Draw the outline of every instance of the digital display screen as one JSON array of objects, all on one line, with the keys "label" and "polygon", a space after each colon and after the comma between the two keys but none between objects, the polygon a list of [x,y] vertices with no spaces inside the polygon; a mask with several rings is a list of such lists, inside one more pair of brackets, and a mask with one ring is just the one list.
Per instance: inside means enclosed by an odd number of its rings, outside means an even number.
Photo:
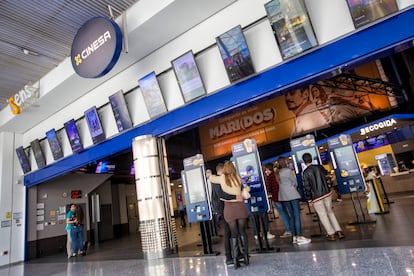
[{"label": "digital display screen", "polygon": [[341,178],[342,177],[355,176],[360,174],[360,169],[357,162],[356,157],[354,153],[353,149],[354,148],[350,145],[347,146],[334,149],[335,156],[336,158],[336,162],[340,171]]},{"label": "digital display screen", "polygon": [[111,164],[106,161],[99,161],[95,170],[95,173],[99,174],[102,173],[113,173],[115,170],[115,164]]},{"label": "digital display screen", "polygon": [[317,41],[304,5],[302,0],[274,0],[265,4],[265,8],[275,36],[281,51],[282,57],[285,59],[303,52],[317,45]]},{"label": "digital display screen", "polygon": [[96,107],[94,106],[85,111],[84,113],[87,124],[94,144],[98,143],[104,140],[105,140],[105,136]]},{"label": "digital display screen", "polygon": [[185,174],[188,191],[188,195],[190,203],[192,204],[206,201],[205,185],[204,180],[203,182],[204,177],[201,166],[199,167],[194,169],[188,170],[185,171]]},{"label": "digital display screen", "polygon": [[185,54],[172,61],[172,66],[178,81],[183,97],[185,102],[188,102],[201,96],[205,94],[205,89],[198,69],[192,51],[190,51]]},{"label": "digital display screen", "polygon": [[72,190],[71,193],[71,198],[74,199],[78,199],[82,198],[82,191],[80,190]]},{"label": "digital display screen", "polygon": [[40,143],[38,139],[34,139],[30,144],[32,150],[34,154],[35,160],[38,168],[40,169],[45,167],[46,166],[46,162],[44,156]]},{"label": "digital display screen", "polygon": [[24,174],[29,172],[31,171],[31,167],[29,162],[28,157],[23,147],[20,147],[16,149],[16,153],[18,157],[19,161],[20,164]]},{"label": "digital display screen", "polygon": [[319,164],[319,158],[315,147],[312,147],[301,150],[295,152],[297,153],[295,153],[298,165],[301,169],[301,171],[304,171],[306,168],[306,166],[302,158],[303,154],[308,153],[310,153],[312,157],[312,164],[317,165]]},{"label": "digital display screen", "polygon": [[221,56],[225,66],[226,71],[231,82],[233,82],[253,74],[255,73],[252,61],[248,47],[243,33],[240,25],[230,30],[223,34],[217,37],[216,40]]},{"label": "digital display screen", "polygon": [[398,7],[395,0],[348,0],[347,1],[353,21],[356,28],[367,24],[378,19],[398,11]]},{"label": "digital display screen", "polygon": [[54,160],[55,160],[59,159],[63,157],[63,152],[59,141],[55,129],[52,129],[46,132],[46,137],[48,141],[50,147]]},{"label": "digital display screen", "polygon": [[130,116],[125,99],[123,92],[121,90],[116,93],[110,96],[109,97],[109,101],[111,105],[115,119],[117,127],[119,132],[121,132],[132,127],[132,122]]},{"label": "digital display screen", "polygon": [[79,152],[83,150],[83,147],[75,121],[73,120],[75,119],[72,119],[70,120],[64,124],[64,127],[71,146],[73,152]]},{"label": "digital display screen", "polygon": [[259,191],[261,188],[261,172],[259,171],[259,167],[256,156],[256,152],[252,152],[252,153],[236,157],[236,165],[238,169],[239,173],[242,178],[242,182],[243,186],[249,186],[251,192]]},{"label": "digital display screen", "polygon": [[158,116],[167,112],[166,106],[164,101],[163,96],[156,77],[155,72],[152,72],[138,80],[139,86],[141,91],[149,114],[151,118]]},{"label": "digital display screen", "polygon": [[385,134],[381,134],[381,135],[376,136],[356,142],[354,144],[354,148],[357,153],[373,149],[384,146],[390,144],[388,139],[386,135]]}]

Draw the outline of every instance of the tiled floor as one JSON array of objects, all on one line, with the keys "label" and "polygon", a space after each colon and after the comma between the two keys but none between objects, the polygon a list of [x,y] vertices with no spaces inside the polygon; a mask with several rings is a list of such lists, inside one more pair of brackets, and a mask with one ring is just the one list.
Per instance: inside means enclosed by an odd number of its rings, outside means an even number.
[{"label": "tiled floor", "polygon": [[[15,265],[8,267],[0,267],[0,275],[161,275],[414,275],[414,192],[389,195],[390,199],[396,203],[389,205],[389,213],[381,215],[366,215],[365,222],[376,221],[372,223],[348,224],[357,221],[351,199],[346,199],[342,202],[334,202],[334,209],[346,235],[346,240],[327,242],[324,237],[313,236],[311,244],[300,246],[293,246],[290,240],[277,238],[270,240],[270,245],[274,248],[280,248],[279,252],[274,250],[267,254],[257,253],[254,239],[250,237],[251,265],[236,270],[232,267],[226,267],[223,254],[216,256],[197,256],[203,251],[200,245],[199,230],[197,223],[183,230],[179,230],[178,237],[180,248],[179,254],[168,258],[150,261],[144,260],[138,249],[139,239],[135,234],[123,239],[102,243],[98,249],[91,248],[86,256],[68,260],[64,254],[45,257],[22,264]],[[308,211],[307,206],[303,204],[302,217],[304,235],[320,234],[318,223],[314,221],[314,215],[305,215]],[[280,234],[284,231],[279,218],[270,223],[271,233]],[[222,240],[218,236],[212,249],[223,252]],[[362,207],[365,207],[365,199],[361,198]],[[363,222],[361,213],[358,221]]]}]

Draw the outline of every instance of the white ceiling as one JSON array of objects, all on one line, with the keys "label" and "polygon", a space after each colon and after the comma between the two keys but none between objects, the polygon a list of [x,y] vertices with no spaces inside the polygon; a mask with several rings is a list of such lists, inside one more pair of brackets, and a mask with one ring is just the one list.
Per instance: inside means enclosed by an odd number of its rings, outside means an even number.
[{"label": "white ceiling", "polygon": [[[128,10],[133,4],[140,5],[157,3],[165,7],[134,30],[128,34],[129,46],[129,55],[138,60],[155,50],[232,3],[236,0],[124,0],[120,1],[112,0],[96,1],[92,0],[28,1],[0,0],[0,110],[4,108],[7,104],[6,100],[20,90],[28,83],[37,81],[57,66],[62,67],[69,56],[73,38],[80,27],[89,19],[96,16],[105,16],[109,17],[108,4],[120,11]],[[75,89],[73,79],[68,79],[59,85],[59,93],[50,93],[40,98],[35,112],[24,112],[10,119],[0,118],[0,131],[10,131],[23,133],[62,108],[82,96],[88,89]],[[96,85],[96,80],[84,79],[77,84],[86,87]],[[24,49],[40,54],[24,54]],[[114,16],[118,17],[120,13],[114,11]],[[142,43],[142,37],[146,37],[146,43]],[[118,71],[124,69],[118,63]],[[139,43],[140,47],[132,47]],[[63,93],[66,88],[69,93]]]}]

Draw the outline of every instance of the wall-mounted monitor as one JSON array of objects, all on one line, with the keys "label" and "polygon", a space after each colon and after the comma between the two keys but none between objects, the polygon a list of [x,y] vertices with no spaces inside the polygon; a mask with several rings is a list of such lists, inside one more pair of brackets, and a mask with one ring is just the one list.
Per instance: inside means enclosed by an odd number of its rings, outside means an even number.
[{"label": "wall-mounted monitor", "polygon": [[115,164],[112,164],[107,161],[99,161],[95,170],[95,173],[99,174],[102,173],[113,173],[115,170]]},{"label": "wall-mounted monitor", "polygon": [[159,86],[155,72],[152,72],[138,80],[141,92],[142,92],[145,104],[146,104],[147,110],[151,118],[153,118],[163,114],[167,112],[167,109],[163,97],[161,90]]},{"label": "wall-mounted monitor", "polygon": [[233,82],[248,76],[255,73],[252,61],[248,47],[242,30],[240,25],[235,27],[221,35],[216,38],[216,40],[221,56],[225,66],[226,71],[231,82]]},{"label": "wall-mounted monitor", "polygon": [[377,0],[363,1],[347,0],[348,5],[353,21],[355,28],[358,28],[371,22],[381,18],[398,11],[398,7],[396,1],[397,0]]},{"label": "wall-mounted monitor", "polygon": [[190,51],[172,61],[172,66],[176,76],[185,102],[188,102],[201,96],[206,93],[199,71],[192,51]]},{"label": "wall-mounted monitor", "polygon": [[45,167],[46,165],[45,157],[41,148],[40,142],[37,138],[30,143],[31,148],[33,152],[36,163],[38,168],[40,169]]},{"label": "wall-mounted monitor", "polygon": [[64,124],[64,127],[71,146],[73,152],[79,152],[83,150],[83,145],[81,141],[77,127],[75,122],[74,119],[72,119],[70,120]]},{"label": "wall-mounted monitor", "polygon": [[105,135],[99,116],[98,112],[95,106],[93,106],[84,112],[85,118],[86,121],[94,144],[98,143],[104,140],[105,140]]},{"label": "wall-mounted monitor", "polygon": [[133,124],[132,123],[125,99],[124,95],[122,90],[121,90],[110,96],[109,97],[109,101],[111,105],[112,109],[115,119],[117,127],[119,132],[121,132],[124,130],[131,128]]},{"label": "wall-mounted monitor", "polygon": [[58,138],[55,129],[52,129],[46,132],[46,137],[48,141],[50,147],[54,160],[55,160],[59,159],[63,157],[63,152]]},{"label": "wall-mounted monitor", "polygon": [[265,4],[265,9],[283,58],[285,59],[294,56],[307,50],[317,45],[317,40],[310,22],[306,9],[302,0],[274,0]]},{"label": "wall-mounted monitor", "polygon": [[25,174],[31,171],[31,166],[29,161],[28,156],[26,153],[25,149],[22,147],[20,147],[16,149],[16,153],[18,157],[20,165],[22,169],[24,174]]}]

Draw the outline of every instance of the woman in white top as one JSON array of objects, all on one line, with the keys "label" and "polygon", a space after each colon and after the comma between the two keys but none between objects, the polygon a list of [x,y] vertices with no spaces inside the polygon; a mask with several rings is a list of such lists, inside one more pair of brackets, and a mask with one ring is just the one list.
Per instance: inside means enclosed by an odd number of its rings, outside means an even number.
[{"label": "woman in white top", "polygon": [[[240,236],[243,245],[244,253],[244,261],[245,265],[249,265],[248,246],[248,241],[245,229],[248,216],[247,207],[243,201],[220,199],[224,201],[224,218],[228,224],[230,229],[231,235],[232,254],[235,267],[237,269],[240,265],[237,258],[239,250],[238,243],[238,237]],[[240,175],[236,171],[235,167],[231,161],[225,161],[222,174],[218,176],[212,174],[209,178],[210,182],[219,184],[225,193],[238,196],[240,198],[242,191],[242,184]]]}]

